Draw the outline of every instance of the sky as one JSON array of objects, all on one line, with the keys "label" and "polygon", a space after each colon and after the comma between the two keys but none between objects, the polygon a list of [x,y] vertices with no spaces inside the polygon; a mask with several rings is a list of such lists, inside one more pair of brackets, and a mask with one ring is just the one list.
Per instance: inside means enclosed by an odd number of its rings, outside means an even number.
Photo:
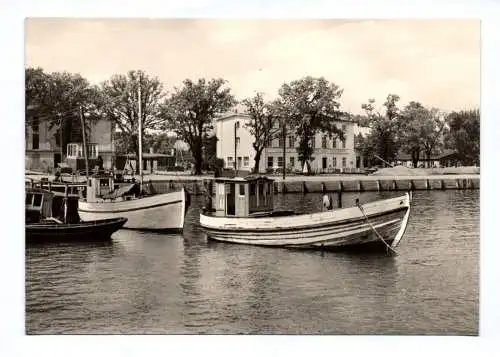
[{"label": "sky", "polygon": [[444,111],[478,108],[480,104],[480,21],[452,19],[392,20],[339,20],[333,19],[273,20],[105,19],[72,19],[28,18],[25,22],[25,66],[42,67],[46,72],[63,71],[79,73],[95,84],[110,78],[114,74],[122,74],[132,69],[141,69],[160,79],[168,92],[187,78],[193,79],[221,77],[226,79],[238,101],[262,91],[268,100],[276,97],[281,84],[307,76],[322,76],[344,90],[340,100],[342,109],[358,114],[362,112],[361,105],[372,97],[380,107],[388,94],[399,94],[402,106],[411,101],[418,101],[426,106],[438,108]]}]

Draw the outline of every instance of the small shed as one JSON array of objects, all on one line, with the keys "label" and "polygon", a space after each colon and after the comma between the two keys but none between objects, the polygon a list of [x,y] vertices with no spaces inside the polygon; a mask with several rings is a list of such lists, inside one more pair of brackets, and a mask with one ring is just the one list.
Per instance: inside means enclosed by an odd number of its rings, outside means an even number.
[{"label": "small shed", "polygon": [[268,178],[264,176],[254,175],[243,177],[236,177],[232,178],[222,177],[216,178],[214,184],[215,188],[213,204],[213,209],[216,216],[235,217],[249,217],[269,214],[273,210],[274,204],[273,200],[274,194],[274,180]]}]

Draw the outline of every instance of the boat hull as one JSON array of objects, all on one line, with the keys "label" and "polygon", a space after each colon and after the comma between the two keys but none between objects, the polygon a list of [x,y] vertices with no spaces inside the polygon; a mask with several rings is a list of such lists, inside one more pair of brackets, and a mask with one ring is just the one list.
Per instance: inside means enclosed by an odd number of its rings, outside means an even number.
[{"label": "boat hull", "polygon": [[142,230],[175,231],[179,231],[183,229],[186,210],[186,194],[184,190],[179,191],[143,197],[126,201],[90,202],[83,200],[79,200],[78,205],[78,214],[83,221],[89,220],[106,219],[121,217],[128,218],[124,228]]},{"label": "boat hull", "polygon": [[216,217],[200,214],[200,224],[207,234],[208,238],[226,242],[280,247],[299,248],[317,248],[341,250],[364,248],[370,249],[387,248],[386,243],[394,248],[399,244],[407,225],[410,213],[410,195],[403,196],[374,202],[363,205],[363,212],[359,207],[354,207],[311,214],[286,216],[282,217],[240,218]]},{"label": "boat hull", "polygon": [[72,224],[60,224],[54,223],[49,224],[39,223],[27,224],[25,230],[27,243],[61,242],[96,241],[105,240],[109,240],[112,234],[122,227],[126,222],[127,218],[117,218],[113,219],[83,222]]}]

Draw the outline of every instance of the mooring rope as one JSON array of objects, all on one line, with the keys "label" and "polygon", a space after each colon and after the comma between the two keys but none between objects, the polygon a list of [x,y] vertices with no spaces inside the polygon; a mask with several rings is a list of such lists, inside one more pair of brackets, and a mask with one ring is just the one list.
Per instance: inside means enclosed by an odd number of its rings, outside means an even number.
[{"label": "mooring rope", "polygon": [[364,210],[361,205],[361,204],[358,203],[358,207],[366,220],[368,224],[380,240],[384,243],[387,248],[387,252],[388,251],[390,250],[393,254],[397,255],[397,253],[383,238],[378,232],[374,226],[372,225],[364,211]]}]

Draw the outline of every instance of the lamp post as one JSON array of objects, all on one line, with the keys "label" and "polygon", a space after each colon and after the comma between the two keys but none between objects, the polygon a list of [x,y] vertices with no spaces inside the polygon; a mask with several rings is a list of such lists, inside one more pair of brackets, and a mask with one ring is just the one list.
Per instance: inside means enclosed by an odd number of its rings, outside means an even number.
[{"label": "lamp post", "polygon": [[235,176],[237,176],[237,126],[238,122],[235,122],[234,127],[234,164]]}]

